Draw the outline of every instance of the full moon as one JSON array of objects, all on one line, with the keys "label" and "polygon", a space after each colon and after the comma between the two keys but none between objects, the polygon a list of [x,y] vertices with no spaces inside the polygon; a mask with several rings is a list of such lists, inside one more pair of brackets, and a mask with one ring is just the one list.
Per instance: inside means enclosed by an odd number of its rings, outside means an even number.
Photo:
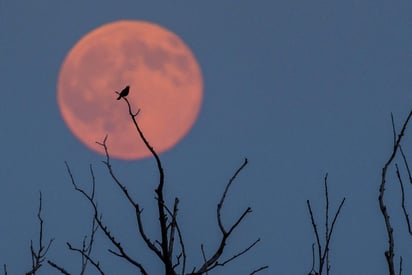
[{"label": "full moon", "polygon": [[57,100],[63,119],[72,133],[87,147],[99,153],[104,154],[103,148],[95,142],[101,142],[108,134],[107,145],[111,157],[128,160],[144,158],[150,156],[150,152],[141,141],[129,115],[127,106],[124,100],[115,100],[118,96],[115,91],[119,92],[129,84],[130,88],[128,98],[135,112],[140,111],[136,118],[139,125],[150,144],[159,153],[165,152],[175,146],[190,130],[195,122],[200,110],[203,96],[203,83],[201,70],[191,50],[176,34],[156,24],[140,21],[115,21],[93,30],[80,39],[68,53],[61,67],[57,83]]}]

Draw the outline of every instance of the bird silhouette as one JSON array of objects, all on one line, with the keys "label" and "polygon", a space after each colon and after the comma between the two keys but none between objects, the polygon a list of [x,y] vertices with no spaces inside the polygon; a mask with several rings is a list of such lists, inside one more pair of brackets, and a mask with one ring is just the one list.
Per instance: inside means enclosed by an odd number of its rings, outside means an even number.
[{"label": "bird silhouette", "polygon": [[118,100],[119,100],[123,97],[126,97],[129,93],[129,88],[131,87],[127,86],[119,93],[118,93],[119,95],[117,99]]}]

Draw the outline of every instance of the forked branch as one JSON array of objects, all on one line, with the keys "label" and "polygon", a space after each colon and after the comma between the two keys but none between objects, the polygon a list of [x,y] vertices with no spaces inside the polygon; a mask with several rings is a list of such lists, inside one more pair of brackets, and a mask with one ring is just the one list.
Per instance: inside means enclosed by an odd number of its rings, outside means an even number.
[{"label": "forked branch", "polygon": [[409,114],[405,120],[401,129],[398,135],[396,135],[396,131],[394,121],[392,113],[391,116],[392,126],[393,132],[394,142],[392,151],[389,157],[385,163],[382,169],[381,176],[381,182],[379,188],[379,195],[378,200],[380,209],[385,222],[385,226],[387,234],[388,242],[388,247],[384,254],[387,262],[388,269],[389,275],[395,275],[394,256],[394,248],[395,244],[393,234],[393,229],[390,220],[386,205],[384,201],[385,190],[386,184],[387,171],[389,167],[393,162],[398,151],[400,147],[402,139],[404,136],[407,126],[412,115],[412,111],[410,111]]},{"label": "forked branch", "polygon": [[50,239],[46,247],[43,242],[43,224],[44,222],[41,216],[42,206],[42,194],[43,193],[39,192],[39,207],[37,215],[37,217],[39,221],[39,239],[38,248],[36,249],[32,240],[30,246],[32,262],[32,266],[30,271],[26,272],[26,275],[35,275],[36,273],[43,264],[46,258],[46,254],[48,253],[50,247],[53,242],[54,239]]},{"label": "forked branch", "polygon": [[[90,195],[81,188],[77,186],[72,173],[68,164],[66,162],[66,167],[68,172],[71,179],[72,184],[76,191],[80,192],[89,202],[93,209],[94,213],[94,218],[97,224],[104,234],[117,249],[117,252],[109,248],[109,252],[119,257],[124,259],[128,262],[137,267],[142,274],[146,275],[148,274],[142,264],[135,260],[127,253],[122,245],[110,231],[108,227],[104,224],[103,220],[96,203],[94,196],[94,190],[91,195]],[[94,182],[93,180],[93,191],[94,189]]]},{"label": "forked branch", "polygon": [[[230,179],[227,184],[220,200],[217,206],[217,223],[222,235],[221,240],[216,250],[213,255],[206,259],[202,244],[202,253],[205,259],[203,265],[197,270],[190,274],[202,274],[206,273],[219,266],[223,266],[228,263],[239,257],[247,252],[258,243],[261,239],[258,239],[243,250],[236,254],[226,260],[219,262],[219,260],[226,246],[227,239],[229,238],[232,233],[239,225],[241,223],[248,213],[252,212],[251,208],[249,207],[246,209],[244,211],[232,225],[227,229],[224,227],[221,216],[221,212],[229,189],[234,181],[238,175],[244,168],[248,164],[248,160],[246,158],[242,164],[236,171]],[[255,271],[255,273],[261,270],[266,269],[264,267]]]},{"label": "forked branch", "polygon": [[314,265],[315,258],[314,247],[312,244],[312,266],[311,270],[308,274],[314,274],[321,275],[326,265],[326,274],[329,274],[330,269],[329,258],[330,247],[330,243],[335,225],[338,217],[340,213],[346,199],[345,196],[341,201],[332,221],[330,228],[329,227],[329,204],[328,181],[328,174],[326,174],[324,179],[325,195],[325,232],[324,247],[322,250],[322,244],[320,239],[320,235],[315,220],[311,205],[309,200],[307,200],[307,205],[309,212],[314,233],[316,238],[317,252],[318,264],[318,268],[316,272]]}]

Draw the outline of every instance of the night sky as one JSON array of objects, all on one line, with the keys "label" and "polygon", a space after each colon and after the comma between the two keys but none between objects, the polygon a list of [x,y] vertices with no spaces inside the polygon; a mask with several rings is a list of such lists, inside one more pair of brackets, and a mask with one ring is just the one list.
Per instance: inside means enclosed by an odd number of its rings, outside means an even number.
[{"label": "night sky", "polygon": [[[0,104],[0,183],[0,265],[7,264],[9,274],[21,274],[31,269],[30,241],[38,238],[37,214],[39,191],[43,194],[44,239],[55,238],[47,257],[74,274],[79,273],[80,257],[66,248],[66,241],[79,246],[91,223],[92,211],[85,199],[73,190],[64,162],[68,162],[78,185],[90,191],[91,183],[89,164],[93,166],[96,179],[96,195],[104,220],[125,247],[153,274],[163,274],[160,262],[143,244],[137,231],[134,213],[110,177],[102,161],[104,157],[90,150],[74,137],[63,121],[56,100],[57,76],[66,54],[81,37],[101,25],[118,20],[143,20],[158,24],[176,33],[192,50],[202,69],[204,85],[204,99],[198,119],[191,131],[177,146],[161,155],[166,175],[165,200],[171,204],[176,196],[180,198],[179,220],[189,256],[188,269],[202,264],[200,245],[204,243],[206,255],[213,252],[220,238],[216,217],[216,206],[228,180],[247,156],[249,162],[232,187],[222,213],[225,224],[230,225],[249,205],[253,210],[229,240],[223,258],[228,258],[260,237],[262,241],[247,254],[211,274],[247,274],[259,266],[270,265],[269,269],[259,274],[307,274],[311,267],[311,245],[315,241],[305,201],[310,198],[319,226],[323,225],[323,177],[328,173],[331,216],[344,196],[346,201],[336,225],[330,249],[331,274],[387,274],[384,252],[387,246],[386,234],[378,203],[378,193],[381,169],[392,149],[393,141],[390,115],[392,111],[398,130],[412,107],[412,3],[408,1],[172,1],[76,1],[0,1],[0,77],[2,92]],[[113,169],[144,209],[143,216],[146,228],[152,239],[159,238],[154,189],[157,182],[155,161],[149,158],[135,161],[112,160]],[[412,239],[407,233],[400,206],[399,186],[390,168],[387,190],[388,207],[395,230],[396,264],[403,257],[404,274],[412,273]],[[94,255],[108,274],[137,274],[132,266],[107,252],[113,246],[98,232]],[[411,127],[405,135],[404,152],[412,156]],[[409,184],[406,204],[412,212],[412,189]],[[57,274],[46,263],[39,274]],[[91,268],[87,274],[97,274]]]}]

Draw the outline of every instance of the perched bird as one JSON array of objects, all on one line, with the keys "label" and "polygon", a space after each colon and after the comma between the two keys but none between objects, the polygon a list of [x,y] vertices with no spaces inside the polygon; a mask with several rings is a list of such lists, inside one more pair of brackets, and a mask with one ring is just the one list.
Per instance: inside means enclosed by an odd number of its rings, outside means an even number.
[{"label": "perched bird", "polygon": [[119,95],[117,99],[118,100],[119,100],[123,97],[126,97],[129,93],[129,88],[131,87],[127,86],[119,93],[118,93]]}]

